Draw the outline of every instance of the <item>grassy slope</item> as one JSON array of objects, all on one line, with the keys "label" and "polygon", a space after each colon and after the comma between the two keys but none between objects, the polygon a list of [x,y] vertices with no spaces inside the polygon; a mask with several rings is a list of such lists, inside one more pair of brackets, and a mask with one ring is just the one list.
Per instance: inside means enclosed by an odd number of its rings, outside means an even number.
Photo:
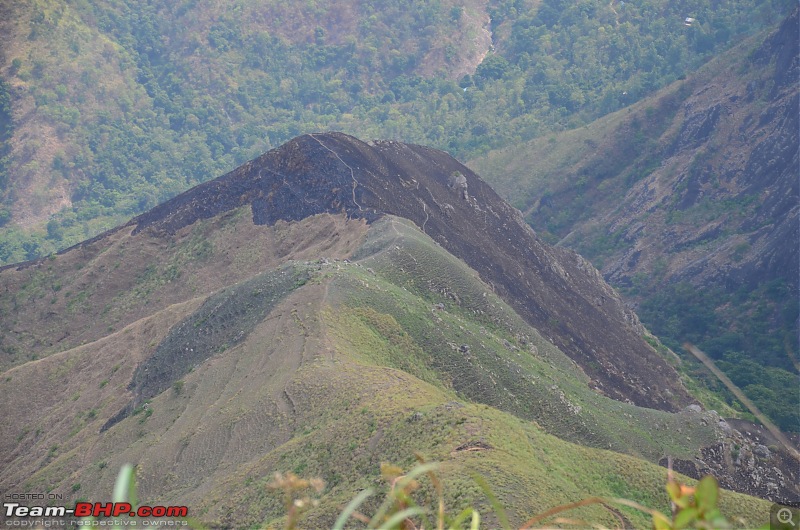
[{"label": "grassy slope", "polygon": [[[98,437],[97,429],[127,401],[124,388],[136,364],[170,333],[170,326],[194,313],[202,299],[173,304],[104,338],[6,371],[0,389],[4,396],[35,395],[36,404],[24,419],[10,412],[21,404],[13,398],[2,403],[4,417],[12,418],[3,436],[3,453],[11,455],[6,467],[20,472],[3,480],[29,489],[62,492],[68,497],[105,498],[121,463],[136,462],[143,499],[160,503],[188,503],[194,515],[211,523],[250,527],[281,516],[281,498],[264,490],[273,472],[280,470],[324,478],[329,485],[319,508],[309,515],[308,526],[325,525],[360,488],[379,485],[378,465],[385,460],[409,467],[415,451],[441,463],[448,506],[479,505],[487,512],[486,501],[468,475],[474,471],[486,477],[517,523],[553,505],[593,495],[624,496],[667,511],[663,469],[631,456],[573,444],[565,439],[657,459],[663,454],[687,455],[710,433],[696,417],[637,409],[588,392],[576,367],[504,305],[474,274],[406,221],[389,218],[374,226],[354,263],[312,261],[316,276],[280,303],[242,342],[202,363],[140,411]],[[767,503],[736,494],[723,495],[725,513],[749,517],[746,527],[759,522],[768,509]],[[603,508],[591,508],[576,514],[611,526],[619,521]],[[457,452],[460,445],[479,440],[493,449]],[[620,510],[636,526],[646,526],[646,519],[632,510]],[[70,374],[70,386],[52,384]],[[470,356],[456,350],[464,343],[470,346]]]},{"label": "grassy slope", "polygon": [[4,324],[0,330],[0,365],[3,369],[97,340],[163,308],[219,289],[250,277],[287,259],[311,259],[321,254],[340,258],[355,250],[366,228],[363,223],[327,215],[296,223],[279,222],[271,227],[252,224],[250,209],[246,207],[212,220],[198,222],[170,237],[144,233],[132,237],[130,227],[124,228],[99,241],[87,243],[36,265],[21,269],[9,268],[0,273],[0,309],[4,316]]},{"label": "grassy slope", "polygon": [[[666,454],[690,454],[695,444],[709,443],[714,433],[703,428],[699,417],[690,418],[626,405],[603,397],[589,390],[584,375],[573,363],[535,330],[527,325],[463,264],[434,244],[407,221],[392,219],[372,228],[357,257],[363,256],[358,262],[376,274],[372,282],[366,277],[367,287],[350,277],[332,284],[331,292],[343,297],[345,305],[370,308],[392,317],[387,323],[369,314],[361,316],[379,330],[384,325],[388,332],[399,327],[417,344],[422,345],[429,358],[422,353],[414,365],[426,364],[443,378],[445,385],[470,398],[536,421],[552,432],[584,444],[616,450],[655,460]],[[445,310],[431,311],[436,303],[444,304]],[[373,254],[372,246],[382,249]],[[678,435],[679,423],[684,434]]]}]

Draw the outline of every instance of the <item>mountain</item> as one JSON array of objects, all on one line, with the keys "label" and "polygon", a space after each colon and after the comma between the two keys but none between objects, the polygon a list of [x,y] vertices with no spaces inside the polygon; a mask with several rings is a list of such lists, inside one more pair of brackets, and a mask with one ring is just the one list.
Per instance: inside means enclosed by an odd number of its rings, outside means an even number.
[{"label": "mountain", "polygon": [[[308,515],[308,527],[328,526],[357,491],[376,483],[381,461],[409,467],[415,450],[442,464],[448,506],[489,506],[469,473],[483,474],[516,523],[551,506],[593,495],[622,496],[668,511],[662,464],[672,456],[679,470],[694,475],[713,470],[724,486],[768,498],[795,498],[796,471],[789,457],[752,424],[733,424],[695,404],[672,366],[646,343],[647,333],[594,268],[572,251],[547,245],[477,175],[442,151],[390,141],[365,143],[341,133],[303,135],[217,179],[198,186],[119,227],[51,257],[0,269],[0,307],[2,311],[2,413],[7,422],[0,438],[3,490],[60,492],[67,498],[105,499],[123,462],[136,462],[141,500],[161,504],[187,504],[191,515],[215,527],[254,526],[279,518],[283,500],[263,489],[276,470],[321,477],[328,485],[319,507]],[[769,503],[737,493],[723,492],[722,509],[752,526],[766,515]],[[600,507],[579,514],[604,524],[647,525],[644,515],[627,508],[613,511]]]},{"label": "mountain", "polygon": [[694,342],[716,359],[735,382],[784,429],[797,430],[800,423],[797,407],[798,313],[799,242],[798,147],[798,12],[797,8],[774,32],[747,42],[714,60],[700,71],[632,107],[606,117],[586,127],[491,154],[469,163],[526,214],[526,219],[547,241],[577,250],[599,268],[605,278],[623,293],[649,328],[677,352],[684,341]]},{"label": "mountain", "polygon": [[[574,127],[631,104],[680,77],[753,32],[778,22],[795,4],[788,0],[752,0],[671,2],[667,0],[613,1],[587,0],[579,5],[557,0],[380,1],[344,0],[337,3],[286,3],[245,0],[235,3],[186,0],[99,0],[90,2],[58,0],[5,0],[0,7],[0,145],[0,265],[31,259],[62,249],[111,228],[201,182],[207,181],[308,130],[340,130],[362,137],[391,138],[443,148],[463,158],[556,130]],[[683,22],[688,15],[697,21],[689,27]]]},{"label": "mountain", "polygon": [[[601,392],[639,405],[675,411],[692,402],[675,373],[642,338],[643,330],[635,317],[587,263],[571,251],[545,247],[522,220],[518,212],[501,200],[481,179],[443,152],[392,142],[379,142],[369,145],[340,134],[310,135],[298,138],[220,178],[197,187],[130,221],[134,234],[147,230],[170,235],[200,219],[210,218],[251,203],[254,223],[270,225],[278,221],[298,221],[312,215],[326,213],[345,214],[350,218],[373,221],[380,215],[395,215],[413,221],[439,245],[477,271],[494,292],[508,300],[518,313],[579,362]],[[643,359],[623,375],[619,369],[631,359]],[[31,348],[30,339],[19,345]]]}]

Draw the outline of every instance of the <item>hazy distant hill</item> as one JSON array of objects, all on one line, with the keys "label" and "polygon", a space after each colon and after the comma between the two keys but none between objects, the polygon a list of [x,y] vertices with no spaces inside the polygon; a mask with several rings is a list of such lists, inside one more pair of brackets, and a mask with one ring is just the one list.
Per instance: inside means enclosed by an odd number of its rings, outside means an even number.
[{"label": "hazy distant hill", "polygon": [[[282,3],[245,0],[240,2],[111,0],[67,2],[60,0],[8,0],[0,6],[0,186],[0,264],[29,259],[75,243],[118,224],[197,183],[215,177],[305,131],[335,129],[367,137],[393,138],[436,146],[463,157],[561,128],[574,126],[627,105],[689,71],[747,33],[777,22],[794,3],[739,0],[733,2],[644,0],[629,2],[594,0],[582,2],[503,0],[366,2],[362,1]],[[689,27],[683,23],[687,15],[696,19]]]},{"label": "hazy distant hill", "polygon": [[799,160],[798,15],[797,9],[773,34],[748,42],[715,59],[701,71],[634,106],[579,129],[491,153],[470,164],[525,213],[527,221],[546,239],[577,250],[600,268],[605,278],[637,306],[637,311],[648,327],[677,351],[684,340],[699,343],[760,406],[786,429],[800,429],[798,370],[798,262],[800,197],[798,193]]},{"label": "hazy distant hill", "polygon": [[[2,360],[0,412],[7,421],[0,437],[1,487],[104,499],[122,462],[136,463],[142,501],[190,505],[193,516],[216,527],[260,526],[282,515],[282,499],[264,491],[276,470],[322,477],[328,485],[319,508],[311,512],[308,527],[328,527],[342,506],[360,490],[376,483],[381,461],[410,466],[415,451],[442,463],[448,506],[477,505],[488,515],[487,501],[470,477],[471,471],[484,475],[516,523],[553,505],[595,495],[622,496],[668,511],[662,464],[669,455],[684,473],[717,473],[723,486],[771,498],[795,497],[796,471],[757,427],[735,430],[715,412],[681,407],[693,400],[669,362],[647,344],[645,331],[593,268],[573,252],[545,245],[479,177],[441,151],[395,142],[364,143],[340,133],[302,136],[220,178],[194,188],[122,226],[50,258],[0,269]],[[741,494],[723,493],[722,510],[751,527],[766,516],[770,504]],[[634,510],[610,511],[601,507],[577,512],[580,517],[603,524],[647,525],[645,518]]]}]

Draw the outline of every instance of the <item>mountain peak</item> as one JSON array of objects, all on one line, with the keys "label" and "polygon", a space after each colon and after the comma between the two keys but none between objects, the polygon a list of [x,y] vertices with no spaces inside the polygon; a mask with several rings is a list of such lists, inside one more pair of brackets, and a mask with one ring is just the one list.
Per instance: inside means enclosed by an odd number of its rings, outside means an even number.
[{"label": "mountain peak", "polygon": [[[0,271],[0,307],[11,316],[0,362],[8,369],[2,383],[10,409],[32,394],[37,400],[29,416],[15,416],[0,443],[10,475],[1,482],[15,488],[35,473],[55,473],[61,490],[70,490],[80,466],[95,496],[114,478],[84,462],[138,462],[144,491],[151,497],[194,506],[213,519],[224,491],[240,492],[242,472],[265,477],[281,467],[288,450],[301,461],[324,454],[345,456],[313,473],[357,483],[370,463],[395,458],[398,447],[433,448],[426,454],[453,455],[486,436],[489,466],[527,446],[532,448],[509,467],[524,476],[545,476],[522,462],[536,462],[543,443],[561,443],[594,462],[617,458],[613,450],[650,460],[656,491],[663,491],[663,472],[653,465],[670,456],[688,474],[700,473],[696,458],[720,473],[721,485],[761,495],[793,495],[794,472],[781,454],[768,452],[769,438],[750,439],[731,428],[714,412],[684,406],[692,400],[674,370],[644,340],[645,329],[589,263],[573,252],[545,244],[478,176],[442,151],[389,141],[365,142],[338,133],[303,135],[220,178],[195,188],[116,229],[55,256]],[[734,444],[744,452],[759,450],[771,459],[728,469]],[[250,526],[254,521],[239,513],[231,526]],[[434,442],[429,435],[442,429],[451,434]],[[28,425],[52,426],[33,434]],[[256,518],[263,522],[270,510],[264,507]],[[523,428],[510,442],[508,431]],[[66,381],[51,392],[52,380]]]},{"label": "mountain peak", "polygon": [[426,147],[393,141],[364,142],[341,132],[307,134],[300,136],[219,178],[200,185],[130,221],[133,230],[172,233],[199,220],[250,204],[254,223],[268,226],[278,221],[297,221],[319,213],[345,213],[350,219],[363,219],[370,223],[387,214],[410,219],[441,246],[476,270],[489,285],[530,323],[573,358],[591,378],[593,387],[609,396],[651,408],[678,410],[691,401],[674,370],[643,340],[644,327],[588,262],[572,251],[544,244],[524,222],[519,212],[499,197],[480,177],[446,153]]}]

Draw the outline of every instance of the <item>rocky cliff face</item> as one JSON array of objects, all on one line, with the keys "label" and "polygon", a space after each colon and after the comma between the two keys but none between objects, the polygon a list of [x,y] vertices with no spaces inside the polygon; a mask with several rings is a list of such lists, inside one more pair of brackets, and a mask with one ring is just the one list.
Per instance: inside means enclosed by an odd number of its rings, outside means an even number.
[{"label": "rocky cliff face", "polygon": [[[670,256],[666,277],[673,281],[690,281],[698,285],[752,286],[776,278],[785,278],[796,291],[798,278],[798,215],[800,211],[798,188],[798,74],[798,14],[796,10],[772,36],[751,54],[749,64],[741,65],[738,73],[732,68],[711,79],[698,79],[690,94],[675,110],[675,119],[661,139],[664,146],[659,169],[630,189],[621,207],[605,216],[604,222],[614,229],[622,231],[629,248],[604,266],[604,273],[613,283],[626,284],[638,271],[651,270],[654,262],[662,255]],[[749,74],[736,79],[742,70]]]},{"label": "rocky cliff face", "polygon": [[798,113],[798,10],[794,11],[769,37],[749,42],[716,59],[695,75],[673,85],[651,99],[580,130],[572,131],[557,139],[558,150],[545,138],[520,149],[510,149],[470,163],[504,196],[528,196],[520,205],[532,226],[599,262],[604,276],[617,286],[629,286],[637,273],[651,274],[655,268],[666,282],[689,281],[697,286],[722,285],[734,288],[780,277],[796,288],[798,276]]},{"label": "rocky cliff face", "polygon": [[[762,426],[743,420],[723,419],[714,411],[697,412],[702,418],[704,423],[718,426],[721,434],[718,441],[703,448],[701,454],[692,459],[674,459],[671,463],[674,470],[697,479],[709,474],[715,476],[723,488],[738,491],[746,491],[752,495],[782,503],[794,502],[798,495],[797,484],[800,477],[796,458],[786,452],[779,441]],[[666,468],[670,463],[666,457],[658,462]]]},{"label": "rocky cliff face", "polygon": [[347,135],[334,133],[304,135],[214,181],[199,186],[131,221],[136,231],[149,230],[172,233],[196,221],[250,203],[256,224],[271,224],[279,220],[298,220],[314,214],[346,212],[350,217],[373,221],[386,213],[410,219],[448,251],[467,263],[511,306],[575,360],[592,379],[594,388],[603,393],[647,407],[674,410],[691,401],[673,369],[642,339],[643,330],[634,313],[627,309],[593,266],[572,251],[544,244],[523,220],[519,212],[506,203],[474,173],[441,151],[389,141],[367,144]]},{"label": "rocky cliff face", "polygon": [[[526,213],[526,219],[546,240],[574,249],[592,261],[611,284],[620,289],[652,330],[677,350],[686,339],[702,344],[718,360],[729,354],[728,363],[754,362],[779,369],[790,380],[796,371],[798,315],[797,310],[800,228],[798,108],[798,9],[770,34],[757,37],[709,63],[700,71],[660,92],[654,97],[584,127],[493,154],[469,164]],[[749,376],[736,379],[741,386],[764,384],[764,379],[748,365]],[[772,417],[782,417],[784,426],[797,426],[787,407],[776,407]]]}]

